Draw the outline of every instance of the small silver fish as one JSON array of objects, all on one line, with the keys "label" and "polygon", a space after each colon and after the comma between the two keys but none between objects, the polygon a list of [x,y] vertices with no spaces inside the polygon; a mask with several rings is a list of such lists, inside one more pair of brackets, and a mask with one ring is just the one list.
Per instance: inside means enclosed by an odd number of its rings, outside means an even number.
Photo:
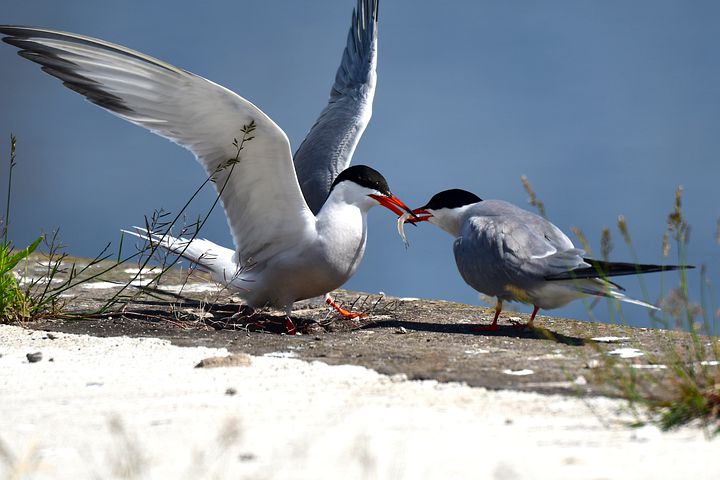
[{"label": "small silver fish", "polygon": [[399,217],[397,223],[397,228],[398,232],[402,239],[406,249],[410,245],[405,233],[404,229],[404,225],[407,220],[414,215],[409,213],[405,213]]}]

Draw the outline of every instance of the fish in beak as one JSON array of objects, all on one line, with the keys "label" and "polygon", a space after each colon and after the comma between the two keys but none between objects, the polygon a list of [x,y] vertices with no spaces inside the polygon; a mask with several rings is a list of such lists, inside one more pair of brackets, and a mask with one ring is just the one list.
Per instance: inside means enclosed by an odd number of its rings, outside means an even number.
[{"label": "fish in beak", "polygon": [[398,233],[399,233],[404,243],[406,248],[410,246],[404,231],[404,225],[406,222],[411,224],[416,227],[418,222],[428,221],[433,215],[429,211],[421,208],[419,208],[403,214],[398,218],[397,225]]}]

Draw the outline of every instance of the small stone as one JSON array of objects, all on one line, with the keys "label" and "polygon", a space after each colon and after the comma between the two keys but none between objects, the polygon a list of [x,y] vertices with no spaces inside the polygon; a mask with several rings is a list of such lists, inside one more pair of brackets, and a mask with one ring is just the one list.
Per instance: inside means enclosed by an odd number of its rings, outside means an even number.
[{"label": "small stone", "polygon": [[591,369],[598,368],[600,365],[600,361],[596,359],[590,359],[592,360],[588,360],[585,365],[585,368]]},{"label": "small stone", "polygon": [[235,354],[223,357],[212,357],[201,360],[194,368],[207,368],[230,367],[249,367],[251,364],[251,357],[246,354]]},{"label": "small stone", "polygon": [[401,326],[395,330],[394,333],[397,334],[406,334],[408,333],[407,329]]},{"label": "small stone", "polygon": [[237,389],[233,387],[230,387],[226,389],[225,394],[229,396],[233,396],[237,394]]},{"label": "small stone", "polygon": [[51,340],[53,340],[57,339],[57,336],[51,333],[47,333],[47,338]]},{"label": "small stone", "polygon": [[33,352],[35,353],[30,353],[26,354],[26,357],[29,363],[33,363],[40,362],[42,359],[42,352]]},{"label": "small stone", "polygon": [[408,381],[408,377],[405,373],[401,373],[399,374],[395,374],[390,376],[389,378],[392,383],[398,383]]}]

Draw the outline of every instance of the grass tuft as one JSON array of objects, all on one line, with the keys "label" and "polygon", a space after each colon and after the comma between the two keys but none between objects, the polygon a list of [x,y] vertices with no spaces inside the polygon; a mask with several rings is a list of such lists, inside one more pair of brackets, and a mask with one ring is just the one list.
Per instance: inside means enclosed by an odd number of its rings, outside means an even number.
[{"label": "grass tuft", "polygon": [[11,145],[5,217],[2,228],[2,240],[0,244],[0,323],[18,322],[30,319],[37,312],[37,304],[27,291],[23,290],[13,270],[21,261],[26,261],[43,240],[43,236],[39,237],[24,249],[16,250],[8,238],[12,177],[12,173],[16,165],[16,137],[11,135]]},{"label": "grass tuft", "polygon": [[14,250],[11,244],[4,239],[0,244],[0,323],[10,323],[26,321],[32,318],[36,310],[33,299],[21,286],[13,271],[19,262],[26,260],[42,241],[44,237],[41,236],[27,247],[19,251]]},{"label": "grass tuft", "polygon": [[[57,231],[48,236],[42,234],[28,246],[19,250],[15,248],[9,239],[11,204],[12,173],[17,164],[16,148],[18,139],[11,134],[10,171],[7,189],[7,200],[0,244],[0,323],[19,323],[37,320],[50,316],[60,316],[65,305],[61,298],[64,293],[80,284],[91,280],[103,273],[91,275],[90,270],[109,258],[106,254],[109,245],[95,258],[81,268],[68,260],[68,255],[62,252],[62,246],[59,242]],[[36,270],[32,277],[28,273],[30,261],[38,261],[42,269],[39,275]],[[42,244],[47,251],[40,255],[35,252]],[[24,268],[19,267],[24,261]]]},{"label": "grass tuft", "polygon": [[[72,261],[60,245],[57,231],[48,237],[41,236],[23,250],[15,250],[8,239],[8,221],[11,211],[12,172],[16,165],[16,138],[11,136],[10,170],[4,226],[0,231],[0,323],[12,323],[29,321],[51,316],[69,318],[79,318],[107,314],[125,309],[128,303],[140,295],[152,293],[160,282],[161,277],[178,262],[189,242],[195,239],[216,206],[237,164],[241,162],[241,153],[247,142],[254,140],[256,124],[252,121],[241,129],[243,136],[232,141],[237,153],[219,165],[216,169],[200,186],[177,215],[157,210],[150,219],[145,218],[145,228],[152,232],[159,232],[160,242],[168,236],[184,214],[187,207],[207,184],[215,183],[219,192],[207,214],[182,229],[180,236],[189,236],[187,244],[169,260],[167,255],[161,255],[161,266],[148,282],[139,281],[140,272],[147,271],[146,266],[152,258],[157,258],[161,249],[158,241],[146,242],[143,248],[123,256],[124,239],[121,235],[117,254],[110,253],[110,243],[94,258],[79,265]],[[73,312],[66,310],[64,298],[73,289],[85,283],[100,279],[116,268],[133,259],[138,259],[138,273],[128,281],[120,284],[121,288],[96,311]],[[252,268],[253,264],[249,262],[234,274],[238,276]],[[41,254],[30,255],[43,244],[45,251]],[[31,261],[36,262],[30,277],[28,265]],[[27,262],[24,270],[18,266],[21,261]],[[132,287],[133,291],[130,295],[123,293]]]},{"label": "grass tuft", "polygon": [[[611,380],[631,403],[638,419],[654,423],[664,430],[674,429],[690,423],[698,423],[712,436],[720,432],[720,344],[713,335],[717,334],[710,317],[714,309],[706,292],[710,286],[704,279],[706,270],[703,266],[700,270],[701,278],[701,299],[699,303],[692,300],[689,295],[689,280],[686,268],[678,270],[679,283],[661,299],[662,315],[658,322],[666,328],[675,327],[658,333],[664,337],[663,350],[653,362],[666,365],[669,375],[661,375],[624,368],[614,368]],[[682,212],[683,187],[677,187],[673,207],[667,218],[667,229],[663,236],[662,250],[665,259],[674,248],[678,264],[687,265],[686,256],[690,227]],[[634,252],[627,225],[624,221],[618,221],[618,226],[628,246]],[[644,410],[634,408],[640,405]],[[650,313],[654,320],[656,314]]]},{"label": "grass tuft", "polygon": [[[677,270],[678,284],[667,292],[660,301],[662,313],[649,312],[654,325],[661,327],[657,332],[660,338],[660,353],[643,352],[649,363],[663,368],[646,370],[635,368],[631,362],[613,357],[598,347],[603,359],[601,367],[596,370],[596,380],[608,384],[621,396],[628,400],[629,409],[634,415],[638,425],[654,423],[663,430],[670,430],[692,423],[703,427],[710,437],[720,433],[720,342],[717,337],[720,311],[714,301],[712,286],[706,277],[706,267],[700,269],[700,298],[697,302],[690,298],[688,271],[684,269]],[[683,187],[678,187],[674,195],[674,202],[667,218],[667,227],[662,240],[662,252],[665,259],[673,252],[678,265],[687,265],[686,256],[691,229],[682,211]],[[616,225],[620,235],[629,248],[634,262],[639,263],[627,222],[621,214]],[[604,228],[601,235],[601,254],[606,261],[613,246],[609,229]],[[526,177],[521,177],[522,184],[530,195],[529,204],[536,206],[541,205]],[[572,229],[585,250],[590,253],[588,240],[578,228]],[[624,319],[618,302],[611,302],[610,315]],[[640,277],[642,291],[647,302],[649,296]],[[716,240],[720,245],[720,218]],[[632,337],[632,330],[628,327],[628,335]],[[587,303],[589,316],[593,316]]]}]

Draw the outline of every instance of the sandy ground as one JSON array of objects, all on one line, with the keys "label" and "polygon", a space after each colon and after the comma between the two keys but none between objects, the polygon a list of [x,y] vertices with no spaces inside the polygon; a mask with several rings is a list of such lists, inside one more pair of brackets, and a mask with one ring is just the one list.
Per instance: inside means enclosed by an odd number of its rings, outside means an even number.
[{"label": "sandy ground", "polygon": [[[104,338],[27,330],[0,325],[0,478],[189,478],[317,479],[358,478],[376,479],[470,478],[508,480],[523,479],[716,479],[720,478],[720,440],[708,441],[699,430],[689,428],[666,434],[650,426],[631,429],[621,401],[599,398],[590,400],[505,391],[494,391],[432,381],[408,381],[402,376],[388,377],[362,367],[334,366],[285,358],[284,352],[250,359],[250,365],[212,368],[193,368],[204,358],[228,355],[224,349],[174,347],[162,339]],[[27,353],[42,352],[42,361],[29,363]]]}]

